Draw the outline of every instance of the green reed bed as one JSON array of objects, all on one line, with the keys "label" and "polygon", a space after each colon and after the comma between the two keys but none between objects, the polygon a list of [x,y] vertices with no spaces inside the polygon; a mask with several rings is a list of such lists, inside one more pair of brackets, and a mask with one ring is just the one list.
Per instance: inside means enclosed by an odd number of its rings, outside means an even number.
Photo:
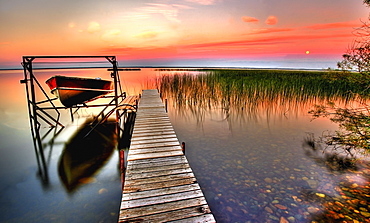
[{"label": "green reed bed", "polygon": [[207,70],[195,75],[186,73],[173,75],[164,75],[160,81],[160,88],[162,93],[174,98],[179,105],[202,106],[206,106],[219,105],[223,107],[231,107],[244,109],[262,105],[265,103],[273,104],[279,106],[295,102],[309,102],[339,100],[343,101],[367,99],[370,95],[370,91],[366,87],[369,82],[358,74],[333,71],[310,71],[276,70],[241,70],[221,69],[219,70]]}]

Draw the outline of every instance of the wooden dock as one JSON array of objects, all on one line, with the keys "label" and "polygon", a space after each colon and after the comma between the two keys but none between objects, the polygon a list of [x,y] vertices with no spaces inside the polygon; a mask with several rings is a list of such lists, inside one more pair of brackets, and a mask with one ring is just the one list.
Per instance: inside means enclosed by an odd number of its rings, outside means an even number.
[{"label": "wooden dock", "polygon": [[158,94],[157,90],[144,90],[141,98],[139,104],[129,151],[127,159],[127,166],[120,210],[119,222],[216,222],[210,210],[202,192],[183,152],[168,116]]}]

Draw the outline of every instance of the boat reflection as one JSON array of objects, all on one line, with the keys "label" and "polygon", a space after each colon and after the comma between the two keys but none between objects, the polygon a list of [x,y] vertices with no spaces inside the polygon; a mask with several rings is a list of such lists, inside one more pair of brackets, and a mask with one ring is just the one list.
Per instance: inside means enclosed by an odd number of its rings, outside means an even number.
[{"label": "boat reflection", "polygon": [[86,122],[70,141],[66,143],[66,145],[60,156],[58,168],[59,176],[67,192],[72,193],[80,186],[85,183],[90,182],[87,180],[91,177],[101,168],[102,168],[112,155],[113,151],[117,144],[117,137],[115,133],[116,126],[115,122],[110,122],[108,121],[99,125],[90,133],[86,135],[91,129],[90,122]]}]

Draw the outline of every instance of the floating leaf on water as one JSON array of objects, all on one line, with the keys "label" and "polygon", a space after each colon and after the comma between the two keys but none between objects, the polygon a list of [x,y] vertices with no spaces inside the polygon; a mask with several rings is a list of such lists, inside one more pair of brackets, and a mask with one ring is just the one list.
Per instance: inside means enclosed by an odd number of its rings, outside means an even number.
[{"label": "floating leaf on water", "polygon": [[289,223],[289,221],[283,217],[281,217],[279,223]]},{"label": "floating leaf on water", "polygon": [[270,178],[266,178],[263,180],[267,183],[272,183],[274,181]]},{"label": "floating leaf on water", "polygon": [[265,211],[272,214],[273,212],[273,210],[271,208],[267,207],[265,207]]},{"label": "floating leaf on water", "polygon": [[104,188],[103,188],[99,190],[99,194],[102,194],[108,192],[108,190]]},{"label": "floating leaf on water", "polygon": [[314,193],[319,197],[323,198],[327,195],[321,193]]},{"label": "floating leaf on water", "polygon": [[81,178],[79,181],[79,183],[86,184],[92,183],[96,183],[97,182],[96,178],[92,177],[84,177],[86,178]]},{"label": "floating leaf on water", "polygon": [[274,204],[274,206],[282,210],[286,210],[288,208],[286,206],[279,204]]}]

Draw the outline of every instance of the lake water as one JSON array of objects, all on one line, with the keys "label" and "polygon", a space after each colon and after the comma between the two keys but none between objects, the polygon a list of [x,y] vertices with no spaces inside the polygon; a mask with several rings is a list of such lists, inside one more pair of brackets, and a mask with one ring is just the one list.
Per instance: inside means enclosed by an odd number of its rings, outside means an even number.
[{"label": "lake water", "polygon": [[[179,106],[173,96],[167,95],[169,106],[169,116],[180,141],[186,142],[186,155],[210,206],[218,222],[298,222],[310,222],[314,219],[320,222],[327,222],[330,217],[344,220],[356,217],[364,222],[369,215],[369,170],[365,169],[338,172],[329,169],[320,160],[307,155],[304,140],[309,132],[319,137],[326,130],[336,130],[337,126],[323,118],[312,120],[308,112],[316,102],[275,105],[263,104],[253,110],[235,110],[217,106],[207,108],[190,106]],[[19,84],[19,80],[23,78],[23,71],[0,71],[0,188],[1,192],[0,201],[0,222],[117,222],[121,196],[121,187],[118,152],[114,150],[96,173],[80,181],[79,185],[72,190],[66,188],[60,176],[58,166],[65,149],[65,143],[58,143],[45,150],[48,172],[48,181],[38,175],[38,167],[30,133],[24,85]],[[147,68],[140,71],[120,72],[123,89],[130,94],[137,94],[143,89],[155,87],[152,81],[163,74],[176,72],[162,71]],[[109,78],[109,74],[103,69],[71,70],[57,70],[58,74],[77,76],[86,73],[93,77]],[[51,76],[56,75],[56,70],[37,70],[37,74],[41,83]],[[81,111],[83,115],[90,111]]]}]

